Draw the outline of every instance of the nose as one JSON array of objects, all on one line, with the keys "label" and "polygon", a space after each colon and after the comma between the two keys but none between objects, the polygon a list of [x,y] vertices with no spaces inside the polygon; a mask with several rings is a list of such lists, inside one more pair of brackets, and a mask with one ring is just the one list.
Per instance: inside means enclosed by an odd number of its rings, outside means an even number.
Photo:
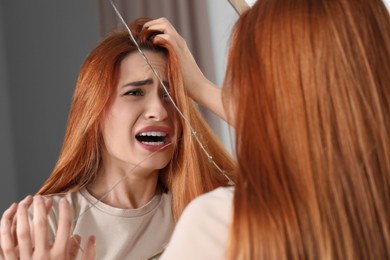
[{"label": "nose", "polygon": [[162,96],[157,93],[153,95],[147,100],[147,102],[145,112],[144,114],[146,119],[151,119],[155,121],[162,121],[168,118],[167,103]]}]

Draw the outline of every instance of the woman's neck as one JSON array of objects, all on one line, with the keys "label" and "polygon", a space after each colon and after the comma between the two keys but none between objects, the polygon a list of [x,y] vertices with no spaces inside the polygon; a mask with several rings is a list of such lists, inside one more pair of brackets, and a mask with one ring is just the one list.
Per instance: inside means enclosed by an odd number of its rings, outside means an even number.
[{"label": "woman's neck", "polygon": [[87,186],[88,191],[97,199],[103,198],[100,201],[113,207],[130,209],[142,207],[150,201],[156,193],[158,186],[158,171],[150,171],[143,169],[139,169],[129,172],[120,167],[114,166],[102,166],[95,180]]}]

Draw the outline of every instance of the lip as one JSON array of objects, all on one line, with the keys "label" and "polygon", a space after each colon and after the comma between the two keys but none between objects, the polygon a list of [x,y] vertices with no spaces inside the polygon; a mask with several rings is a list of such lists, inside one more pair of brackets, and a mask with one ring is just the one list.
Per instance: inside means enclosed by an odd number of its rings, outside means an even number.
[{"label": "lip", "polygon": [[171,142],[171,136],[172,130],[170,127],[162,126],[147,126],[137,131],[136,135],[139,135],[140,133],[147,132],[163,132],[167,134],[166,141],[164,144],[160,145],[150,145],[143,143],[139,141],[135,138],[137,142],[143,149],[153,152],[166,150]]}]

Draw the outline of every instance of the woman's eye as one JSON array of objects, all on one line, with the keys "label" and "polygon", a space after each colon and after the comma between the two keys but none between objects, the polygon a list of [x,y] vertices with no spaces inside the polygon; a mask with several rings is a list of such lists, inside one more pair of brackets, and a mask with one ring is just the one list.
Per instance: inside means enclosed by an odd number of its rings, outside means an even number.
[{"label": "woman's eye", "polygon": [[163,98],[170,98],[168,97],[172,94],[168,91],[169,92],[164,91],[163,94]]},{"label": "woman's eye", "polygon": [[134,89],[136,90],[131,90],[125,93],[124,95],[133,96],[143,96],[143,94],[144,94],[142,90],[138,89]]},{"label": "woman's eye", "polygon": [[162,87],[163,94],[162,92],[162,97],[165,99],[169,99],[169,96],[171,96],[171,93],[169,87],[169,83],[166,81],[162,82],[164,83],[164,85],[160,87]]}]

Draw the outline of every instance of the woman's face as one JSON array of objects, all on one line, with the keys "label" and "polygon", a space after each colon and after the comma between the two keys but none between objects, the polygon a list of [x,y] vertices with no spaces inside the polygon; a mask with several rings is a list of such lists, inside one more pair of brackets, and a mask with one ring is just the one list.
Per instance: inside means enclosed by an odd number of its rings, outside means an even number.
[{"label": "woman's face", "polygon": [[[107,110],[102,125],[102,132],[106,150],[103,155],[103,159],[122,162],[127,164],[136,165],[146,158],[152,156],[139,164],[143,169],[154,171],[164,168],[172,158],[175,148],[173,142],[175,142],[177,133],[174,132],[173,115],[174,110],[162,87],[150,68],[141,55],[137,52],[133,52],[126,56],[122,61],[120,65],[118,82],[115,93],[110,105]],[[166,78],[166,57],[161,53],[150,51],[144,51],[149,61],[156,71],[166,86],[169,87]]]}]

